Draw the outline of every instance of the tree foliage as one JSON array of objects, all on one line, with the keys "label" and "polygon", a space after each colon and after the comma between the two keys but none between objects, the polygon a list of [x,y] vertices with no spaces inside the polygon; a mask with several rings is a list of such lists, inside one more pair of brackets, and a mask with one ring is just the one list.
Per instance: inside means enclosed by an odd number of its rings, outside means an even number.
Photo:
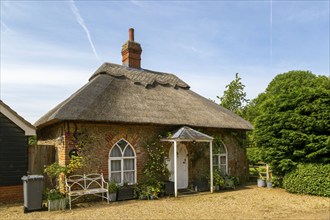
[{"label": "tree foliage", "polygon": [[241,79],[238,74],[237,72],[234,80],[229,83],[226,87],[227,91],[226,89],[222,97],[217,96],[217,97],[220,101],[220,105],[232,111],[241,116],[242,116],[243,112],[243,108],[248,101],[250,100],[246,99],[246,94],[244,91],[244,87],[246,86],[241,83]]},{"label": "tree foliage", "polygon": [[281,177],[288,172],[299,163],[319,162],[330,163],[330,83],[330,78],[325,76],[316,76],[308,71],[291,71],[276,76],[267,87],[265,93],[261,94],[253,102],[256,104],[250,108],[250,117],[253,118],[255,129],[253,133],[255,144],[263,149],[263,158],[265,162],[270,163],[274,173]]}]

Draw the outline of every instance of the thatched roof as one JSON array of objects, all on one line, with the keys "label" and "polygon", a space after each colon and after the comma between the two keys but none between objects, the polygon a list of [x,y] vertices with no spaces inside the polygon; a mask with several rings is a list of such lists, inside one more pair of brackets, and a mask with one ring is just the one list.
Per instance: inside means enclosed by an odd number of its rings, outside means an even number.
[{"label": "thatched roof", "polygon": [[67,99],[58,105],[37,121],[34,125],[40,128],[59,121],[85,121],[94,122],[117,123],[155,124],[168,125],[183,125],[200,127],[223,128],[227,128],[249,130],[253,129],[251,124],[230,111],[203,97],[190,90],[188,85],[176,76],[172,74],[163,73],[142,69],[136,69],[130,68],[120,65],[105,63],[93,74],[88,83]]}]

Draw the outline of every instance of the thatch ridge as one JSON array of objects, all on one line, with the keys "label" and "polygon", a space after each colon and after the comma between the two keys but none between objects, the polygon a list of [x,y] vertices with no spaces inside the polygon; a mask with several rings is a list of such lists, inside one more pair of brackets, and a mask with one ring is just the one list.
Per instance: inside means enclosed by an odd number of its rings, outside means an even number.
[{"label": "thatch ridge", "polygon": [[165,73],[144,69],[137,69],[124,66],[110,63],[104,63],[101,67],[97,69],[90,79],[90,80],[94,78],[100,74],[108,74],[115,77],[119,77],[124,76],[129,79],[133,81],[134,83],[138,83],[146,87],[151,86],[157,83],[164,85],[169,85],[173,87],[190,88],[189,85],[180,79],[176,75],[169,73]]}]

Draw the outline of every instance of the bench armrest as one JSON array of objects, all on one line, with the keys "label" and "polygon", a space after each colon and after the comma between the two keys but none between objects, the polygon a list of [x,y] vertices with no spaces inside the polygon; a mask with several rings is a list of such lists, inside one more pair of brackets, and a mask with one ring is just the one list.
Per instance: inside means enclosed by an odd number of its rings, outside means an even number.
[{"label": "bench armrest", "polygon": [[104,174],[101,174],[102,182],[103,188],[105,188],[108,192],[108,182],[105,181],[103,175]]}]

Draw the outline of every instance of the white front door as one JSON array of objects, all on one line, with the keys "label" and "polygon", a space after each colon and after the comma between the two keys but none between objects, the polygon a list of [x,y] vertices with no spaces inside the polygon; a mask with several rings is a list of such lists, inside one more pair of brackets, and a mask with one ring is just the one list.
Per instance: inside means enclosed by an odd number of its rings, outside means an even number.
[{"label": "white front door", "polygon": [[[185,145],[181,143],[178,143],[177,148],[177,178],[178,184],[177,182],[178,189],[188,188],[188,152]],[[174,181],[174,147],[172,146],[169,153],[169,159],[168,168],[171,174],[170,179],[170,181]]]}]

